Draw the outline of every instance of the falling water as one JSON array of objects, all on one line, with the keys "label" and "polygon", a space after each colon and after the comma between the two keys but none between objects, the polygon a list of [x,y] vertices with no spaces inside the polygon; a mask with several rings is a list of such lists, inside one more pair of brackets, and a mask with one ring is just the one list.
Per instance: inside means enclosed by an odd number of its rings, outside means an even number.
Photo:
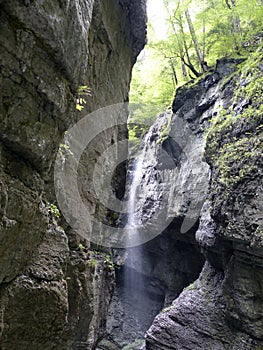
[{"label": "falling water", "polygon": [[133,174],[128,196],[128,218],[127,223],[129,230],[129,234],[133,235],[132,239],[134,242],[138,241],[137,237],[139,233],[138,227],[139,221],[138,223],[138,218],[136,214],[136,206],[138,198],[138,190],[140,183],[142,173],[143,155],[141,154],[137,160],[136,160],[133,168],[132,173]]},{"label": "falling water", "polygon": [[[127,206],[128,212],[127,223],[126,227],[127,229],[127,242],[133,242],[135,246],[136,242],[139,242],[139,218],[136,209],[138,204],[139,198],[139,194],[140,182],[142,174],[143,154],[141,154],[134,163],[132,171],[132,178],[131,183],[129,189]],[[137,272],[142,272],[142,255],[141,246],[136,246],[131,248],[127,248],[127,258],[125,266],[126,270],[125,282],[127,283],[129,288],[142,288],[141,282],[138,286],[138,275],[142,274]]]},{"label": "falling water", "polygon": [[[123,272],[124,290],[124,315],[125,323],[123,331],[126,332],[125,328],[127,327],[127,332],[131,333],[136,333],[136,338],[142,338],[149,325],[145,318],[148,313],[149,315],[149,306],[147,300],[146,276],[143,268],[145,261],[142,245],[126,248],[127,256]],[[143,152],[134,162],[131,172],[131,182],[129,187],[127,207],[128,205],[128,214],[127,223],[126,227],[128,232],[127,242],[139,243],[140,227],[140,218],[138,214],[139,199],[141,190],[140,185],[143,173],[144,152]],[[138,330],[140,331],[138,335]]]}]

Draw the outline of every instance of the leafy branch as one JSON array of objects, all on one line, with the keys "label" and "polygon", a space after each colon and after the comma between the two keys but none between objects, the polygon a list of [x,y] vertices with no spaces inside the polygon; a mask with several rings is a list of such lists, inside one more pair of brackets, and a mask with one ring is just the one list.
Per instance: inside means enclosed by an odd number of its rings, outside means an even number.
[{"label": "leafy branch", "polygon": [[85,96],[92,96],[91,90],[87,85],[83,85],[78,88],[78,97],[76,103],[76,108],[78,111],[82,111],[85,106],[86,102]]}]

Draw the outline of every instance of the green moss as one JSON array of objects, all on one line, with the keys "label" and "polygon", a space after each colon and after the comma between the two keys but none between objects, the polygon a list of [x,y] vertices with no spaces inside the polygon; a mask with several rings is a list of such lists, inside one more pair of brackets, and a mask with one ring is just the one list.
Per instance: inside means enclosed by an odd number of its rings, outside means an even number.
[{"label": "green moss", "polygon": [[263,140],[256,137],[245,137],[230,143],[226,143],[219,151],[219,157],[215,159],[215,164],[218,169],[219,179],[220,183],[225,185],[227,188],[234,185],[243,180],[247,177],[257,172],[259,162],[261,158],[263,150]]},{"label": "green moss", "polygon": [[88,265],[93,269],[97,266],[98,262],[96,259],[92,258],[88,261]]},{"label": "green moss", "polygon": [[169,311],[173,308],[173,305],[171,305],[167,307],[161,310],[163,311],[160,312],[165,313]]},{"label": "green moss", "polygon": [[185,286],[184,291],[187,291],[194,290],[198,287],[196,287],[196,283],[194,282],[192,283],[186,287]]},{"label": "green moss", "polygon": [[127,345],[122,349],[124,350],[134,350],[138,349],[138,347],[143,345],[144,341],[140,339],[135,340],[133,343]]},{"label": "green moss", "polygon": [[227,76],[223,78],[219,86],[221,91],[222,90],[223,90],[225,86],[226,86],[233,80],[235,83],[235,78],[238,76],[239,72],[238,67],[234,72]]},{"label": "green moss", "polygon": [[[206,137],[206,154],[213,167],[217,172],[219,182],[227,189],[231,188],[241,181],[256,174],[262,154],[263,148],[262,134],[263,110],[262,100],[263,92],[263,74],[259,66],[262,56],[261,48],[248,58],[248,60],[240,64],[237,72],[229,78],[234,80],[235,88],[232,106],[227,109],[221,109],[218,113],[216,117],[211,120],[211,124]],[[245,102],[241,111],[236,111],[235,107],[241,100]]]}]

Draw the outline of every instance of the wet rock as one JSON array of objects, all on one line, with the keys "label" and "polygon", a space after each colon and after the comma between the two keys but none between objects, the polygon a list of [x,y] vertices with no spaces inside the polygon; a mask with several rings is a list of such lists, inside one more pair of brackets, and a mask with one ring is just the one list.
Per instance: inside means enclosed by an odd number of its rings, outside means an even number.
[{"label": "wet rock", "polygon": [[[90,242],[83,240],[65,222],[59,214],[54,191],[53,169],[55,157],[66,130],[88,113],[107,105],[127,101],[132,67],[139,52],[145,44],[146,21],[144,1],[123,2],[103,0],[67,1],[15,1],[1,1],[1,71],[0,166],[0,263],[1,300],[0,343],[2,349],[86,349],[92,349],[103,332],[106,313],[112,291],[114,275],[102,255],[94,257],[89,250]],[[92,169],[104,147],[125,138],[127,129],[115,127],[99,136],[80,162],[80,190],[91,215],[105,216],[105,209],[100,207],[88,189],[92,178]],[[75,109],[79,86],[87,85],[93,92],[87,99],[87,109],[81,113]],[[116,172],[115,190],[122,192],[125,164]],[[96,154],[96,144],[104,146]]]},{"label": "wet rock", "polygon": [[[246,95],[236,101],[233,97],[235,87],[244,84],[243,77],[237,74],[219,84],[221,78],[233,73],[235,66],[239,61],[224,59],[218,62],[215,73],[219,76],[218,85],[214,85],[209,89],[205,90],[205,80],[200,82],[192,89],[181,89],[175,99],[175,111],[196,125],[198,120],[209,128],[209,118],[216,115],[219,106],[227,111],[234,110],[236,114],[233,122],[218,128],[207,140],[204,155],[211,168],[211,177],[208,197],[201,211],[200,225],[196,233],[196,238],[206,259],[206,263],[199,277],[193,284],[188,286],[172,304],[170,309],[158,315],[147,332],[145,350],[183,349],[232,349],[259,350],[262,346],[263,336],[262,332],[263,326],[262,261],[262,195],[262,158],[259,154],[262,140],[262,133],[259,127],[262,123],[262,115],[257,112],[257,101],[254,97],[250,102],[255,118],[251,118],[246,114],[248,106]],[[189,112],[178,101],[184,98],[184,93],[193,99],[189,105],[193,111],[196,103],[199,107],[199,117],[187,118],[194,112]],[[252,152],[253,155],[245,155],[238,145],[243,142],[247,142],[246,152]],[[226,158],[220,158],[228,151]],[[262,76],[262,72],[258,71],[258,76]],[[211,102],[214,107],[211,111]]]},{"label": "wet rock", "polygon": [[224,277],[223,273],[217,271],[208,264],[206,264],[199,279],[191,285],[187,287],[173,303],[169,310],[157,316],[153,325],[147,333],[146,338],[146,349],[155,350],[161,350],[176,349],[180,350],[201,349],[205,348],[222,350],[225,349],[257,349],[260,343],[248,335],[238,331],[228,325],[226,321],[227,316],[225,299],[223,294],[222,285]]}]

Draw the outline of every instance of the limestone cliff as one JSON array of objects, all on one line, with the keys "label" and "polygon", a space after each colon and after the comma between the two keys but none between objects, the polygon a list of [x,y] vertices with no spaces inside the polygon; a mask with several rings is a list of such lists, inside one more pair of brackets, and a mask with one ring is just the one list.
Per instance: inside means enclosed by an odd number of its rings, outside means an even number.
[{"label": "limestone cliff", "polygon": [[[86,113],[101,107],[127,100],[132,67],[138,54],[145,44],[145,0],[139,0],[65,0],[53,1],[15,0],[9,1],[1,0],[1,102],[0,137],[0,288],[0,346],[2,350],[23,349],[45,350],[52,349],[93,349],[102,333],[114,278],[114,273],[103,252],[89,251],[89,242],[82,240],[59,217],[53,186],[53,170],[54,160],[65,131],[84,115],[75,109],[78,86],[88,85],[93,93],[87,99]],[[105,132],[99,141],[106,146],[126,136],[126,129],[116,129]],[[100,210],[83,184],[83,195],[89,203],[91,213]],[[87,161],[83,160],[81,167],[92,166],[96,159],[90,157]],[[125,169],[120,167],[118,177],[124,179]],[[82,183],[88,185],[90,179],[87,171]]]},{"label": "limestone cliff", "polygon": [[[262,346],[263,313],[262,246],[262,84],[262,52],[260,48],[247,59],[222,59],[218,61],[216,67],[196,82],[191,82],[178,89],[172,107],[172,111],[159,115],[142,142],[141,151],[142,162],[140,179],[137,191],[135,216],[142,227],[140,233],[144,245],[126,251],[125,266],[118,271],[116,287],[107,318],[107,336],[99,345],[98,349],[109,350],[127,349],[166,350],[229,349],[260,350]],[[133,283],[127,284],[129,273],[134,276]],[[152,322],[146,334],[146,342],[143,346],[144,333]]]},{"label": "limestone cliff", "polygon": [[[219,61],[215,70],[193,85],[189,84],[179,89],[174,99],[172,121],[181,118],[203,142],[205,149],[203,160],[209,164],[211,171],[207,198],[202,209],[199,228],[195,234],[206,260],[199,278],[192,284],[185,288],[178,298],[165,310],[158,315],[147,332],[145,349],[150,350],[195,350],[200,349],[257,350],[262,349],[263,339],[263,238],[262,234],[263,222],[262,177],[262,80],[263,72],[261,48],[244,61],[225,59]],[[168,136],[161,143],[163,147],[174,136],[176,131],[172,126]],[[177,166],[182,166],[184,160],[178,160]]]}]

